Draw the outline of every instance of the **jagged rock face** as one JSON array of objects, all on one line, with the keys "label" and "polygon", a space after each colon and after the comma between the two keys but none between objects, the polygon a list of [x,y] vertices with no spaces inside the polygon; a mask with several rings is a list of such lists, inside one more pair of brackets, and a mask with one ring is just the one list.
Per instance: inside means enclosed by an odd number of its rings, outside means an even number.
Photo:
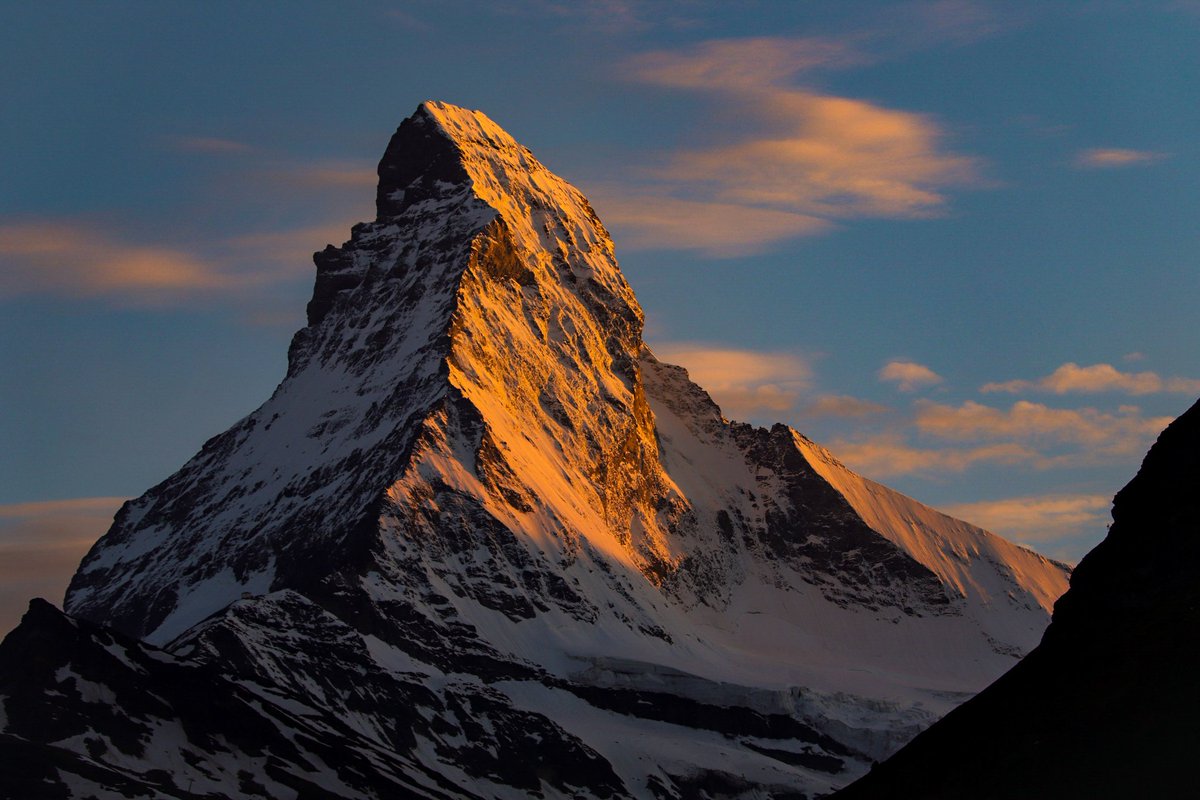
[{"label": "jagged rock face", "polygon": [[[335,744],[322,739],[334,797],[391,791],[391,778],[425,786],[434,774],[444,795],[645,797],[812,796],[844,784],[1002,670],[1036,641],[1067,578],[1061,566],[855,475],[824,450],[784,425],[765,430],[729,421],[682,369],[659,362],[641,340],[642,313],[614,258],[612,242],[585,199],[481,113],[427,102],[396,131],[380,164],[376,220],[355,226],[349,242],[320,252],[307,326],[292,340],[287,376],[265,405],[205,446],[181,471],[121,509],[111,531],[89,552],[67,592],[67,613],[144,642],[135,673],[151,662],[209,665],[233,682],[249,682],[328,732],[354,727],[356,753],[392,752],[380,783],[347,780]],[[228,789],[224,755],[201,741],[180,773]],[[22,628],[47,627],[95,643],[108,634],[38,615]],[[40,684],[44,693],[63,692],[68,659]],[[174,706],[153,712],[191,730],[191,710]],[[155,789],[145,756],[134,754],[130,773]],[[87,737],[109,734],[79,729],[67,750],[78,753]]]},{"label": "jagged rock face", "polygon": [[1200,406],[1199,402],[1168,426],[1150,451],[1137,475],[1115,498],[1110,533],[1081,561],[1040,645],[1015,668],[837,797],[852,800],[883,798],[1081,798],[1182,797],[1195,795],[1196,718],[1200,718],[1200,697],[1194,682],[1200,670],[1200,589],[1195,566],[1200,558]]}]

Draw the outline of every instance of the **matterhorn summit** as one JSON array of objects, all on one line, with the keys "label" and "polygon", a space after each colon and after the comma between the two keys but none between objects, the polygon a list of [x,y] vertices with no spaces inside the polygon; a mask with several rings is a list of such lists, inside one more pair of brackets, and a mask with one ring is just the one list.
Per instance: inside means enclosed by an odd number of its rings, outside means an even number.
[{"label": "matterhorn summit", "polygon": [[482,113],[426,101],[394,134],[380,163],[376,220],[354,226],[349,242],[320,251],[307,325],[292,340],[287,374],[271,398],[163,482],[125,505],[74,575],[62,613],[39,600],[0,647],[4,772],[0,788],[24,797],[813,798],[844,786],[1010,667],[1037,642],[1067,581],[1067,568],[854,474],[823,448],[783,424],[766,429],[730,421],[682,368],[659,362],[642,340],[642,311],[615,261],[612,241],[586,199]]}]

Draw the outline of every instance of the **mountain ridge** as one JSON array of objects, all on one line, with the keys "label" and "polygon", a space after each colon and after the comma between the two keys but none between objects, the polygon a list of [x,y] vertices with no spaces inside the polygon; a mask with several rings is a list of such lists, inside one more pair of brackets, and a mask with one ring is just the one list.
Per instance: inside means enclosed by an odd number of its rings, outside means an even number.
[{"label": "mountain ridge", "polygon": [[[347,243],[320,251],[307,325],[292,338],[287,375],[268,401],[202,449],[182,470],[121,508],[110,531],[87,554],[67,593],[66,613],[90,625],[77,663],[51,647],[42,702],[82,720],[63,687],[118,682],[100,639],[119,636],[141,670],[172,671],[147,664],[225,665],[234,682],[254,687],[267,719],[304,708],[296,732],[319,743],[330,793],[350,797],[364,786],[327,738],[353,722],[357,752],[384,759],[387,774],[501,796],[683,797],[821,794],[844,784],[1013,663],[1041,635],[1063,567],[856,475],[785,424],[763,429],[729,420],[683,368],[660,363],[641,339],[643,314],[615,259],[612,241],[582,193],[551,173],[484,114],[427,101],[396,130],[380,162],[376,220],[355,225]],[[67,751],[91,753],[127,726],[146,732],[196,724],[174,705],[153,719],[116,713],[109,730],[77,730]],[[177,769],[219,793],[240,779],[218,747],[191,741],[193,763]],[[538,743],[557,739],[577,776],[550,769]],[[281,767],[264,762],[246,780],[270,797]],[[134,746],[121,763],[140,780],[158,767]],[[30,624],[66,632],[43,608]],[[285,757],[291,771],[317,755]],[[22,735],[36,742],[38,727],[27,720]]]}]

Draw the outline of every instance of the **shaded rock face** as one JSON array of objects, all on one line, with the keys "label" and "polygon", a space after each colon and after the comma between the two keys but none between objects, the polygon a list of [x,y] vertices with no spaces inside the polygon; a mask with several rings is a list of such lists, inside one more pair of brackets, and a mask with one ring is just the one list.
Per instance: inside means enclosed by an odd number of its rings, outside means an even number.
[{"label": "shaded rock face", "polygon": [[1110,798],[1191,796],[1197,787],[1192,762],[1198,740],[1196,722],[1200,715],[1196,676],[1200,671],[1200,580],[1196,580],[1200,553],[1200,402],[1173,422],[1149,451],[1137,476],[1116,495],[1108,537],[1081,561],[1040,645],[1011,671],[838,796],[846,798]]},{"label": "shaded rock face", "polygon": [[[380,163],[376,220],[355,225],[347,243],[320,251],[307,325],[292,340],[287,375],[268,401],[205,447],[177,473],[124,506],[70,583],[63,615],[38,604],[4,647],[5,753],[41,764],[21,789],[68,797],[111,791],[132,796],[703,797],[817,796],[845,784],[1000,672],[1036,641],[1066,580],[1065,568],[854,474],[825,450],[782,424],[768,430],[730,421],[682,368],[660,363],[642,340],[642,312],[614,257],[612,240],[584,197],[481,113],[429,102],[400,126]],[[156,699],[127,699],[143,683]],[[218,708],[185,698],[185,684]]]}]

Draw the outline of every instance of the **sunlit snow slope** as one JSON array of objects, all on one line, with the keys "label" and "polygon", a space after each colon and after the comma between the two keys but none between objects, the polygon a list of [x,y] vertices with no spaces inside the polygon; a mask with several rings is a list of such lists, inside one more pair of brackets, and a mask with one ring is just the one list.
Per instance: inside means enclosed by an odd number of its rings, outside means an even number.
[{"label": "sunlit snow slope", "polygon": [[[264,692],[264,702],[355,729],[357,752],[390,751],[386,772],[451,796],[745,797],[816,795],[845,784],[1010,666],[1037,641],[1068,578],[1064,567],[853,474],[822,448],[782,424],[767,430],[729,421],[681,368],[660,363],[642,341],[642,311],[616,264],[611,239],[581,193],[554,175],[484,114],[428,101],[396,131],[380,164],[376,221],[356,225],[348,243],[319,252],[308,326],[292,342],[287,376],[264,406],[212,441],[177,473],[121,509],[111,530],[85,558],[67,593],[66,612],[155,647],[135,659],[223,665]],[[219,792],[237,777],[199,745],[176,769]],[[332,768],[325,790],[347,797],[366,790]],[[128,755],[121,769],[144,778],[153,759]],[[283,786],[264,766],[243,784]],[[553,770],[537,753],[557,741]],[[67,749],[90,748],[82,731]]]}]

